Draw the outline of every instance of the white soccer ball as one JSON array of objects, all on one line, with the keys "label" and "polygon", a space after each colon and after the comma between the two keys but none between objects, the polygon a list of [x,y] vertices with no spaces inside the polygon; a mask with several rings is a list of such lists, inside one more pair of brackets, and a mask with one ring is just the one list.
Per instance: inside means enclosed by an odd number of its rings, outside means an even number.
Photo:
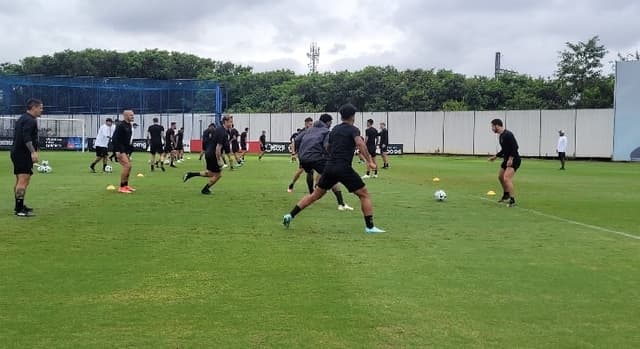
[{"label": "white soccer ball", "polygon": [[438,201],[445,201],[447,198],[447,194],[442,190],[437,190],[434,194],[435,199]]},{"label": "white soccer ball", "polygon": [[45,166],[39,165],[37,167],[37,172],[40,173],[44,173],[45,171]]},{"label": "white soccer ball", "polygon": [[110,173],[114,170],[113,169],[111,165],[106,165],[104,169],[105,172]]},{"label": "white soccer ball", "polygon": [[41,160],[41,166],[49,166],[49,162],[47,160],[43,160],[42,162]]},{"label": "white soccer ball", "polygon": [[42,167],[44,167],[44,173],[50,173],[52,172],[52,168],[49,166],[47,165]]}]

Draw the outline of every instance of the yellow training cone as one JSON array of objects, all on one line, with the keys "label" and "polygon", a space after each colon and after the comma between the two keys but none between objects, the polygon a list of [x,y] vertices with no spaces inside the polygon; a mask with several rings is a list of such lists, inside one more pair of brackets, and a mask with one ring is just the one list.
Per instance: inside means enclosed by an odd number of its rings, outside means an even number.
[{"label": "yellow training cone", "polygon": [[488,191],[486,195],[490,196],[494,196],[497,194],[493,191]]},{"label": "yellow training cone", "polygon": [[144,177],[144,174],[140,173],[136,175],[138,176],[136,177]]},{"label": "yellow training cone", "polygon": [[116,189],[117,188],[113,185],[110,185],[105,188],[110,191],[111,191]]},{"label": "yellow training cone", "polygon": [[440,178],[436,177],[434,177],[433,180],[433,182],[440,182]]}]

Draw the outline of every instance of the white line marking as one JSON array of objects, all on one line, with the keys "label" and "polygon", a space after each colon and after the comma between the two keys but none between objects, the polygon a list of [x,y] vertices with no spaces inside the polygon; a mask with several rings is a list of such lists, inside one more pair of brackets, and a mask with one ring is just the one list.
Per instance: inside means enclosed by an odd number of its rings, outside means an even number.
[{"label": "white line marking", "polygon": [[[614,230],[598,226],[571,220],[556,216],[544,213],[536,210],[515,206],[515,208],[535,214],[544,217],[564,222],[570,224],[576,225],[591,229],[609,233],[618,235],[637,240],[640,240],[640,236],[635,235],[628,233]],[[479,197],[479,199],[491,202],[496,202],[485,197]]]}]

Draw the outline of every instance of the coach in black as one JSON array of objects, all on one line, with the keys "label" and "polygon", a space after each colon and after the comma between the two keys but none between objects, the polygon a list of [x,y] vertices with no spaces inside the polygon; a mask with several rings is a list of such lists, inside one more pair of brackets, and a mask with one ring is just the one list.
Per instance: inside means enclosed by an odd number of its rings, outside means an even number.
[{"label": "coach in black", "polygon": [[499,173],[499,180],[503,189],[503,195],[499,202],[504,202],[508,200],[508,206],[511,207],[515,206],[515,197],[513,179],[521,163],[521,159],[518,150],[518,144],[513,133],[506,129],[503,124],[502,120],[498,119],[493,119],[491,122],[491,127],[493,132],[499,135],[499,142],[501,146],[501,151],[488,159],[491,161],[495,161],[497,157],[502,157],[503,159]]},{"label": "coach in black", "polygon": [[24,204],[24,200],[30,179],[33,174],[32,170],[33,164],[38,162],[37,144],[38,138],[38,129],[37,118],[41,116],[43,109],[43,102],[37,99],[29,99],[26,104],[27,108],[27,112],[18,119],[15,124],[13,146],[11,153],[11,159],[13,163],[16,182],[14,189],[15,199],[15,205],[14,212],[17,217],[29,217],[34,215],[33,210]]},{"label": "coach in black", "polygon": [[342,123],[334,127],[328,137],[328,146],[329,157],[316,189],[313,193],[302,198],[289,214],[283,216],[283,225],[288,228],[293,218],[305,208],[322,197],[326,192],[339,182],[343,184],[349,191],[357,195],[361,202],[361,206],[365,220],[365,233],[381,233],[385,231],[374,226],[373,219],[373,210],[370,195],[363,181],[352,167],[353,155],[356,147],[359,149],[370,167],[376,170],[376,165],[369,155],[364,142],[360,136],[360,130],[354,126],[356,108],[349,103],[340,108]]}]

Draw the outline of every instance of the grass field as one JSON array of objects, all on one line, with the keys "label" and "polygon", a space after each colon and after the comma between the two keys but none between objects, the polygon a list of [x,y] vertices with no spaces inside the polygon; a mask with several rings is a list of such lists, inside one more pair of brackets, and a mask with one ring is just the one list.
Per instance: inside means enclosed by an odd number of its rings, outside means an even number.
[{"label": "grass field", "polygon": [[[113,174],[88,174],[89,153],[42,153],[40,158],[51,161],[53,174],[35,174],[25,202],[36,209],[37,217],[24,219],[13,216],[13,175],[8,153],[1,153],[0,180],[2,198],[0,206],[0,348],[239,348],[262,347],[287,348],[640,348],[640,164],[569,162],[567,171],[559,171],[556,161],[525,160],[516,178],[518,207],[510,209],[486,199],[488,189],[500,193],[496,178],[498,166],[480,158],[407,156],[392,159],[392,168],[367,182],[373,198],[376,225],[389,232],[366,236],[361,212],[339,212],[332,194],[300,214],[286,231],[281,225],[282,217],[302,195],[305,184],[300,180],[293,195],[285,191],[295,168],[286,157],[248,158],[246,167],[233,172],[227,170],[211,196],[201,195],[202,177],[182,184],[182,173],[203,167],[194,155],[177,169],[151,173],[146,166],[147,156],[134,153],[134,173],[144,172],[145,177],[130,180],[139,192],[128,196],[105,190],[108,184],[118,185],[119,165]],[[431,194],[441,187],[450,196],[444,204],[434,201]],[[356,196],[346,195],[347,203],[358,208]],[[436,185],[430,179],[436,175],[443,180]]]}]

